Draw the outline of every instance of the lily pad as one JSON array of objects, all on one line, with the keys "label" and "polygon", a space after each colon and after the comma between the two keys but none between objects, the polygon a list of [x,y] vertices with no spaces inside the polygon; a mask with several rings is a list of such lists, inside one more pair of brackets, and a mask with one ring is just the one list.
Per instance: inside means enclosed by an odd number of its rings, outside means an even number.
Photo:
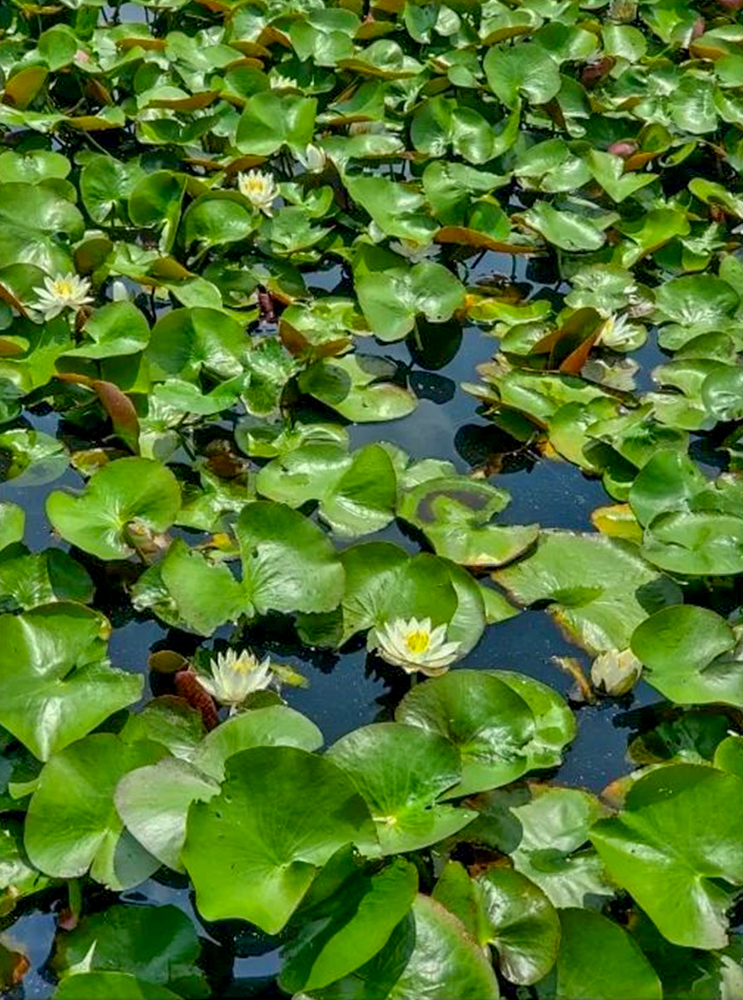
[{"label": "lily pad", "polygon": [[613,895],[615,890],[607,876],[601,858],[588,846],[589,836],[596,822],[606,811],[595,796],[579,789],[533,785],[528,787],[498,790],[479,797],[473,803],[480,810],[480,817],[467,828],[467,839],[475,843],[482,843],[510,856],[514,868],[539,886],[556,907],[586,907]]},{"label": "lily pad", "polygon": [[[144,977],[148,983],[171,986],[185,997],[197,999],[209,995],[203,975],[196,965],[200,952],[200,944],[195,928],[184,912],[175,906],[114,905],[104,912],[85,916],[75,929],[60,938],[52,962],[55,969],[64,976],[63,982],[70,978],[65,974],[68,969],[84,965],[87,973],[96,971],[122,973]],[[81,972],[76,970],[72,978]]]},{"label": "lily pad", "polygon": [[65,878],[82,876],[89,871],[94,879],[113,889],[129,888],[140,883],[157,869],[159,861],[143,849],[125,829],[114,805],[114,792],[119,779],[129,771],[155,762],[168,753],[161,745],[146,742],[127,745],[113,734],[100,733],[92,735],[61,751],[49,760],[40,774],[28,811],[25,828],[25,847],[32,862],[44,873]]},{"label": "lily pad", "polygon": [[362,864],[354,857],[351,849],[341,849],[328,863],[315,880],[295,917],[297,928],[296,935],[282,950],[281,987],[289,991],[316,989],[338,980],[364,964],[382,950],[397,926],[406,916],[416,896],[418,881],[417,871],[412,863],[401,858],[395,859],[381,869]]},{"label": "lily pad", "polygon": [[174,475],[156,460],[141,458],[124,458],[106,465],[92,476],[83,494],[77,497],[56,490],[48,495],[46,507],[48,517],[58,532],[74,545],[102,559],[126,558],[135,550],[127,539],[127,530],[132,524],[153,532],[164,532],[173,523],[181,503],[180,489]]},{"label": "lily pad", "polygon": [[131,974],[122,972],[84,972],[65,978],[57,988],[53,996],[53,1000],[181,1000],[183,999],[161,984],[149,983]]},{"label": "lily pad", "polygon": [[406,270],[398,268],[361,275],[356,280],[356,289],[360,305],[371,329],[380,340],[387,342],[403,339],[414,327],[416,316],[424,316],[429,322],[440,323],[450,319],[454,313],[464,305],[464,288],[461,283],[447,268],[434,262],[420,262]]},{"label": "lily pad", "polygon": [[530,547],[539,534],[539,526],[501,526],[490,523],[492,516],[504,508],[511,498],[504,491],[483,482],[462,476],[429,479],[403,494],[399,504],[399,515],[426,533],[438,555],[467,566],[481,567],[498,566],[511,561]]},{"label": "lily pad", "polygon": [[270,610],[289,612],[327,612],[338,606],[343,596],[344,570],[334,548],[319,528],[301,515],[282,504],[260,501],[249,505],[240,516],[236,531],[242,554],[242,584],[248,615],[263,614]]},{"label": "lily pad", "polygon": [[198,768],[218,781],[222,782],[225,772],[225,765],[229,758],[244,750],[259,746],[291,746],[310,751],[318,750],[322,745],[324,739],[319,729],[307,718],[288,706],[274,705],[252,709],[227,720],[208,734],[194,756],[194,762]]},{"label": "lily pad", "polygon": [[737,641],[736,635],[724,619],[709,609],[687,605],[677,605],[657,612],[640,625],[632,636],[632,650],[646,666],[646,680],[672,701],[682,704],[725,702],[743,707],[743,675],[742,662],[736,649]]},{"label": "lily pad", "polygon": [[328,750],[327,756],[349,775],[363,796],[375,821],[383,855],[420,849],[452,835],[477,816],[474,811],[438,804],[436,800],[459,782],[461,772],[459,751],[446,738],[418,727],[394,723],[381,723],[358,729],[342,738]]},{"label": "lily pad", "polygon": [[309,444],[269,463],[259,472],[256,482],[257,491],[270,499],[298,507],[310,500],[319,500],[319,515],[339,535],[367,534],[384,528],[393,518],[397,495],[397,482],[394,468],[387,452],[378,445],[369,445],[352,455],[341,448],[330,444]]},{"label": "lily pad", "polygon": [[[286,923],[309,888],[319,868],[345,843],[373,843],[375,837],[369,811],[348,777],[330,761],[291,747],[261,747],[243,751],[229,759],[221,793],[206,803],[195,803],[190,809],[183,860],[195,887],[197,906],[207,920],[239,918],[251,921],[268,933],[277,933]],[[252,809],[253,802],[261,801],[261,811]],[[313,789],[311,797],[303,793],[307,788]]]},{"label": "lily pad", "polygon": [[493,576],[521,604],[530,605],[540,601],[549,601],[551,614],[587,649],[594,652],[626,648],[636,627],[651,613],[666,605],[680,602],[681,594],[677,587],[662,577],[644,561],[632,543],[599,535],[585,535],[546,530],[541,534],[535,554],[509,567],[498,571]]},{"label": "lily pad", "polygon": [[105,646],[100,637],[107,624],[99,614],[80,605],[59,603],[36,608],[23,615],[3,615],[1,621],[4,640],[0,650],[0,673],[2,677],[3,697],[0,707],[0,723],[17,737],[41,760],[48,760],[51,755],[80,739],[116,711],[136,701],[142,695],[143,677],[112,668],[106,658]]},{"label": "lily pad", "polygon": [[471,936],[482,945],[491,944],[497,950],[500,972],[512,982],[527,985],[537,982],[551,969],[557,956],[560,939],[560,922],[556,911],[542,890],[519,872],[506,868],[492,868],[472,880],[459,862],[448,862],[434,889],[433,897],[462,920]]},{"label": "lily pad", "polygon": [[434,678],[416,686],[404,697],[395,714],[398,720],[448,738],[460,750],[462,757],[462,780],[447,793],[449,797],[470,794],[510,783],[529,769],[528,746],[535,733],[535,718],[527,702],[506,683],[484,672],[461,669],[438,678]]},{"label": "lily pad", "polygon": [[539,990],[539,996],[553,996],[562,1000],[591,1000],[599,996],[608,1000],[622,1000],[630,996],[639,1000],[662,1000],[663,992],[659,978],[649,961],[628,932],[599,913],[575,908],[568,908],[560,910],[560,921],[562,936],[556,969],[555,992]]},{"label": "lily pad", "polygon": [[741,841],[743,825],[743,779],[705,766],[680,764],[658,768],[636,782],[626,795],[625,808],[616,816],[597,822],[590,837],[614,881],[630,892],[665,937],[674,944],[701,949],[723,948],[728,942],[726,912],[734,895],[730,886],[743,885],[743,845]]},{"label": "lily pad", "polygon": [[166,757],[156,763],[128,771],[117,784],[114,797],[117,812],[129,832],[144,849],[161,863],[176,871],[184,871],[181,854],[186,834],[186,821],[189,808],[193,801],[206,801],[219,791],[219,785],[196,767],[181,759]]}]

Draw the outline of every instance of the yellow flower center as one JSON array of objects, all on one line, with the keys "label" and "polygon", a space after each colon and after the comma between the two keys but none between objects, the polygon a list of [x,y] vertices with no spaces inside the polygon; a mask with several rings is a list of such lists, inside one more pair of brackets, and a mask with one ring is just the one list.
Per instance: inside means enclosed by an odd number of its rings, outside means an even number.
[{"label": "yellow flower center", "polygon": [[61,297],[71,297],[74,293],[74,288],[72,282],[66,278],[56,278],[53,284],[54,292]]},{"label": "yellow flower center", "polygon": [[253,668],[253,661],[246,657],[241,656],[234,661],[233,670],[243,675],[250,673]]},{"label": "yellow flower center", "polygon": [[408,650],[413,654],[420,654],[426,652],[430,644],[430,635],[424,631],[417,630],[412,632],[407,635],[405,640]]}]

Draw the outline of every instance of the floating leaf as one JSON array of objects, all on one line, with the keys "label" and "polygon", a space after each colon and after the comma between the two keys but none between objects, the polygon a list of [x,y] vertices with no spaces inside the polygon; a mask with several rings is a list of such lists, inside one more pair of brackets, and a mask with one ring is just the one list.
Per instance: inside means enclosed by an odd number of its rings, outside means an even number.
[{"label": "floating leaf", "polygon": [[632,635],[632,650],[647,668],[646,679],[667,697],[681,704],[725,702],[743,707],[743,668],[735,649],[737,642],[736,635],[724,619],[709,609],[687,605],[677,605],[657,612],[640,625]]},{"label": "floating leaf", "polygon": [[722,948],[728,943],[726,912],[732,901],[732,890],[724,886],[743,884],[741,829],[743,820],[743,779],[705,766],[681,764],[658,768],[636,782],[629,790],[622,813],[596,823],[590,837],[613,879],[633,896],[668,940],[679,945],[702,949]]},{"label": "floating leaf", "polygon": [[395,713],[398,720],[446,737],[460,750],[462,757],[462,775],[460,783],[449,792],[449,796],[470,794],[510,783],[529,769],[529,746],[535,731],[535,718],[527,702],[508,684],[484,672],[461,669],[417,685],[403,699]]},{"label": "floating leaf", "polygon": [[364,727],[345,736],[329,749],[327,756],[349,775],[365,799],[376,824],[382,853],[391,854],[420,849],[454,834],[476,816],[475,811],[437,804],[437,799],[459,781],[461,772],[458,749],[445,738],[422,728],[394,723],[383,723]]},{"label": "floating leaf", "polygon": [[354,971],[381,951],[398,925],[406,916],[416,895],[418,884],[417,871],[412,863],[401,858],[392,861],[381,869],[361,865],[349,849],[341,849],[318,875],[296,915],[297,933],[282,950],[281,987],[292,992],[320,988]]},{"label": "floating leaf", "polygon": [[447,268],[434,262],[420,262],[405,270],[398,268],[361,275],[356,280],[356,289],[360,305],[369,324],[378,339],[387,342],[403,339],[414,327],[416,316],[423,315],[431,322],[440,323],[450,319],[456,310],[464,306],[464,289],[461,283]]},{"label": "floating leaf", "polygon": [[[74,930],[57,939],[58,944],[52,962],[55,969],[63,974],[70,968],[84,964],[88,972],[116,972],[142,976],[148,983],[172,986],[185,996],[196,998],[209,995],[202,974],[196,965],[201,950],[196,930],[186,914],[175,906],[113,905],[104,912],[85,916]],[[64,976],[63,983],[70,977]]]},{"label": "floating leaf", "polygon": [[[338,848],[348,843],[365,843],[374,837],[369,811],[348,777],[330,761],[291,747],[261,747],[243,751],[229,760],[221,793],[206,803],[196,803],[190,810],[183,860],[196,889],[197,906],[207,920],[240,918],[252,921],[268,933],[276,933],[283,927],[304,896],[318,871]],[[257,800],[261,801],[260,813],[250,806]],[[312,796],[297,794],[303,788],[312,790]]]},{"label": "floating leaf", "polygon": [[89,871],[94,879],[113,889],[131,888],[149,877],[160,863],[142,848],[125,829],[115,809],[113,798],[116,786],[121,777],[130,770],[153,763],[167,753],[163,746],[153,743],[125,744],[114,734],[102,733],[89,736],[53,756],[41,772],[29,806],[25,828],[25,847],[32,862],[45,873],[65,878],[79,877]]},{"label": "floating leaf", "polygon": [[619,1000],[631,996],[640,1000],[661,1000],[663,993],[658,976],[650,963],[628,932],[599,913],[575,908],[566,908],[559,911],[562,936],[556,971],[555,997],[561,1000],[592,1000],[598,996]]},{"label": "floating leaf", "polygon": [[138,458],[124,458],[106,465],[92,476],[83,494],[77,497],[58,491],[49,494],[46,507],[48,516],[54,527],[65,539],[102,559],[124,558],[134,551],[127,537],[127,530],[131,524],[140,525],[150,532],[163,532],[172,525],[180,506],[180,489],[174,475],[156,460]]},{"label": "floating leaf", "polygon": [[136,701],[141,696],[143,680],[140,676],[111,668],[105,656],[105,647],[99,638],[107,625],[100,614],[76,604],[51,604],[20,615],[2,615],[3,644],[0,648],[0,674],[3,679],[3,698],[0,707],[0,723],[17,737],[41,760],[47,760],[51,755],[84,736],[114,712]]}]

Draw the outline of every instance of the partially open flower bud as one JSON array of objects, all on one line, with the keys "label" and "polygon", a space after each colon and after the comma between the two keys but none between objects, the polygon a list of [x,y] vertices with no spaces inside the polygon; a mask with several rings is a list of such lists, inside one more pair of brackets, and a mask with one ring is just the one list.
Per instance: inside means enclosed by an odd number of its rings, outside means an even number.
[{"label": "partially open flower bud", "polygon": [[602,689],[607,694],[613,696],[620,696],[630,691],[639,679],[642,671],[642,664],[629,648],[624,650],[610,650],[600,654],[594,661],[591,667],[591,680],[595,688]]}]

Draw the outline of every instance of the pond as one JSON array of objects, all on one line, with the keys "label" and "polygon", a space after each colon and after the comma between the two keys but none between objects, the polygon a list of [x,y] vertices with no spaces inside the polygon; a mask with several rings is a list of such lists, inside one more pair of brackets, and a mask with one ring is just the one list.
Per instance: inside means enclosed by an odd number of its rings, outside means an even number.
[{"label": "pond", "polygon": [[168,0],[112,5],[76,0],[41,7],[14,0],[0,11],[0,995],[15,1000],[253,997],[310,1000],[743,998],[743,615],[743,197],[743,25],[737,0],[451,0]]}]

